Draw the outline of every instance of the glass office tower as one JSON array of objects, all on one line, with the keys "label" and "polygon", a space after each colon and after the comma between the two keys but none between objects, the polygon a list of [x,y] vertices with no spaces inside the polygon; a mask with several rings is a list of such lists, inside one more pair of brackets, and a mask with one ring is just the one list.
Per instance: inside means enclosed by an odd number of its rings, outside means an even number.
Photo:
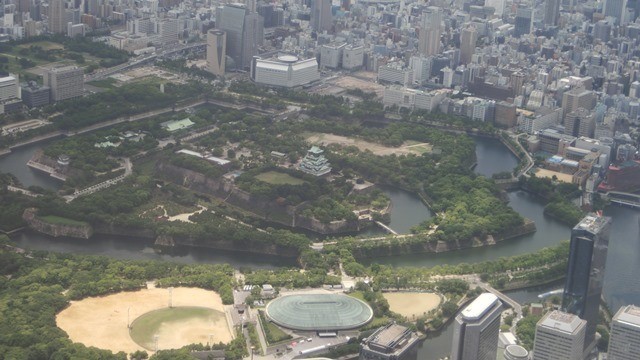
[{"label": "glass office tower", "polygon": [[598,321],[599,308],[603,285],[611,222],[610,218],[591,214],[582,219],[580,223],[572,229],[567,272],[562,304],[563,311],[576,315],[588,322],[585,336],[585,350],[590,350],[595,343],[595,334]]}]

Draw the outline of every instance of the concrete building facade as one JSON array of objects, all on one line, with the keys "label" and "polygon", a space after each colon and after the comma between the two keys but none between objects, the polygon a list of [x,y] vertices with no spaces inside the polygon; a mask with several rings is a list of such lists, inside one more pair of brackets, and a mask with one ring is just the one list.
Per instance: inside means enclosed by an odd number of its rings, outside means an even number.
[{"label": "concrete building facade", "polygon": [[586,328],[586,321],[581,319],[575,315],[555,310],[545,315],[537,324],[533,352],[533,360],[582,360],[585,334]]},{"label": "concrete building facade", "polygon": [[49,87],[51,90],[51,100],[54,102],[82,96],[84,92],[84,73],[82,69],[75,66],[65,66],[63,67],[53,68],[43,74],[44,85]]},{"label": "concrete building facade", "polygon": [[293,55],[281,55],[276,58],[270,59],[262,59],[255,56],[251,69],[251,79],[256,83],[271,86],[285,87],[289,88],[306,85],[320,79],[320,74],[318,70],[318,64],[315,58],[301,60],[297,57]]},{"label": "concrete building facade", "polygon": [[226,34],[224,31],[217,29],[212,29],[207,32],[207,37],[206,58],[208,71],[217,76],[224,76],[226,67]]},{"label": "concrete building facade", "polygon": [[628,305],[620,308],[613,318],[611,328],[608,353],[608,360],[631,360],[640,359],[640,308],[633,305]]}]

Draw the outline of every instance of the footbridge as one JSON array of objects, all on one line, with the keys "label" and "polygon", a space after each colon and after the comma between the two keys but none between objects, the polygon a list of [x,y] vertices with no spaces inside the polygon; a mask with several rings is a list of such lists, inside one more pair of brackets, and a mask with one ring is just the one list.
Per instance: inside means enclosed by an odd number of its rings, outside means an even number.
[{"label": "footbridge", "polygon": [[640,195],[638,194],[629,193],[616,191],[610,191],[603,194],[604,197],[614,204],[635,208],[640,208]]},{"label": "footbridge", "polygon": [[379,221],[375,221],[375,225],[376,224],[383,229],[389,233],[394,235],[398,235],[398,233],[394,230],[389,227],[383,223]]}]

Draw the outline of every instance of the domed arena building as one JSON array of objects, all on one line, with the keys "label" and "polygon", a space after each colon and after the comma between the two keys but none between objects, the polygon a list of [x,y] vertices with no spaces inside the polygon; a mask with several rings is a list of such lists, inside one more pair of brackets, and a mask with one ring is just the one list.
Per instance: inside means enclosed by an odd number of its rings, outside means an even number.
[{"label": "domed arena building", "polygon": [[268,318],[276,324],[289,329],[304,331],[334,331],[356,329],[370,322],[373,317],[373,311],[369,305],[358,299],[343,294],[299,294],[279,297],[267,304],[265,311]]}]

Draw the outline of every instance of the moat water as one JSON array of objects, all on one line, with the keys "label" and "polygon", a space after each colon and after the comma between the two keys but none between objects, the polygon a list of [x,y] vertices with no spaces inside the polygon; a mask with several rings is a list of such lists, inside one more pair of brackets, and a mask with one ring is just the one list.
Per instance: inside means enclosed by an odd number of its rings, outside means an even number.
[{"label": "moat water", "polygon": [[[42,250],[99,255],[125,259],[156,259],[192,263],[228,263],[236,267],[270,268],[294,265],[293,261],[275,257],[250,255],[242,253],[197,249],[188,249],[178,254],[157,254],[152,247],[152,241],[110,237],[97,237],[90,240],[54,239],[38,234],[27,232],[13,236],[20,247]],[[427,267],[443,264],[473,263],[532,252],[556,244],[570,237],[570,227],[543,215],[544,204],[526,192],[516,191],[508,194],[510,205],[522,215],[535,221],[537,226],[536,233],[507,241],[491,247],[471,249],[441,254],[413,254],[401,256],[369,259],[368,263],[374,262],[395,266],[412,266]],[[640,267],[640,232],[638,220],[640,211],[610,205],[604,214],[613,218],[605,281],[605,298],[613,311],[626,304],[640,304],[640,278],[635,273]],[[408,232],[411,228],[433,215],[415,195],[401,190],[386,188],[386,192],[393,202],[390,227],[399,232]],[[47,143],[40,143],[14,150],[11,154],[0,157],[0,172],[12,172],[26,186],[35,185],[54,190],[60,187],[61,183],[45,174],[26,167],[26,163],[35,151]],[[486,176],[503,171],[511,171],[518,161],[498,140],[475,138],[478,163],[475,169],[476,173]],[[449,325],[438,335],[421,343],[417,353],[417,359],[430,360],[440,359],[449,353],[453,328]],[[510,292],[514,299],[523,303],[537,300],[537,294],[563,287],[561,282],[547,286]]]}]

